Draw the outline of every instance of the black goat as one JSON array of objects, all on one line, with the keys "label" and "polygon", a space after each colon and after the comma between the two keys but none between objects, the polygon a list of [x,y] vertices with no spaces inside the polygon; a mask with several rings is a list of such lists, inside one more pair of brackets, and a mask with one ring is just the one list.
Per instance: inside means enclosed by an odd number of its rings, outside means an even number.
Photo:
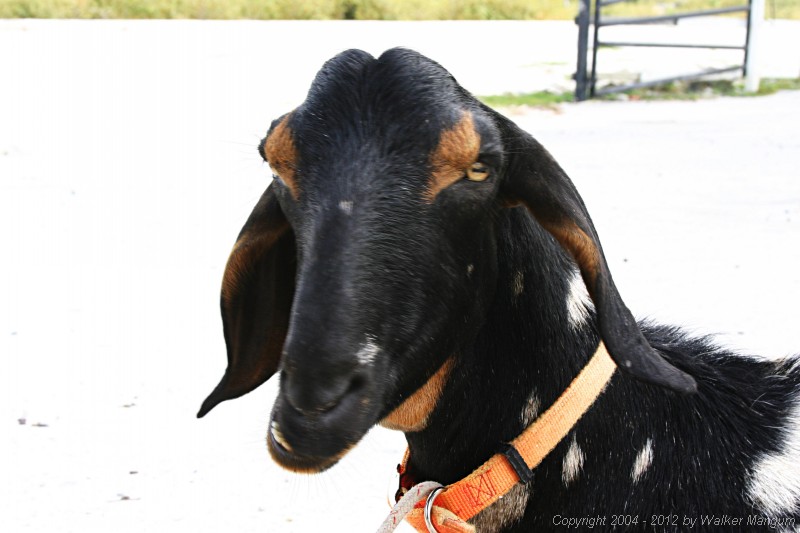
[{"label": "black goat", "polygon": [[800,360],[769,362],[733,355],[702,339],[692,339],[673,328],[636,323],[617,293],[588,213],[569,178],[536,140],[470,95],[438,64],[414,52],[393,48],[376,59],[361,51],[346,51],[324,64],[302,106],[275,121],[258,149],[276,174],[240,233],[224,274],[221,303],[228,358],[227,372],[199,411],[202,417],[218,403],[252,391],[280,369],[280,387],[266,441],[276,462],[294,471],[317,472],[332,466],[376,423],[406,432],[410,455],[405,471],[406,478],[451,484],[470,474],[555,402],[603,341],[619,368],[599,398],[526,481],[471,519],[478,531],[623,530],[660,531],[754,531],[795,530],[800,513]]}]

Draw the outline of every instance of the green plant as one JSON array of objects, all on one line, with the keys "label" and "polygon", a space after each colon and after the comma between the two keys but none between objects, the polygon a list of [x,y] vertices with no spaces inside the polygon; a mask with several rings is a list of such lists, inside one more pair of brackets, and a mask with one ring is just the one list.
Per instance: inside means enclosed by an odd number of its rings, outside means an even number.
[{"label": "green plant", "polygon": [[488,96],[480,96],[479,99],[489,106],[496,107],[531,106],[531,107],[546,106],[551,106],[556,104],[575,100],[572,92],[555,93],[550,91],[540,91],[531,93],[494,95]]},{"label": "green plant", "polygon": [[[578,0],[541,0],[534,2],[527,0],[0,0],[0,18],[32,17],[37,18],[186,18],[209,19],[345,19],[368,20],[417,20],[470,19],[487,20],[510,19],[522,20],[539,19],[571,19],[577,14]],[[609,16],[628,16],[653,15],[715,7],[724,7],[744,4],[746,0],[639,0],[615,4],[605,9],[604,13]],[[800,19],[800,3],[796,0],[766,0],[766,17],[771,18],[789,18]]]}]

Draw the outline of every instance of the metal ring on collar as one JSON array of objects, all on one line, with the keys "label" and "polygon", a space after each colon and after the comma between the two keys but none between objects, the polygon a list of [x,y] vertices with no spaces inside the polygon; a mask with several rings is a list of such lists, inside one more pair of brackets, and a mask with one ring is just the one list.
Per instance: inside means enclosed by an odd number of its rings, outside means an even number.
[{"label": "metal ring on collar", "polygon": [[431,517],[431,511],[435,500],[439,493],[445,490],[444,486],[434,489],[428,496],[424,508],[424,520],[429,533],[438,533],[432,522]]}]

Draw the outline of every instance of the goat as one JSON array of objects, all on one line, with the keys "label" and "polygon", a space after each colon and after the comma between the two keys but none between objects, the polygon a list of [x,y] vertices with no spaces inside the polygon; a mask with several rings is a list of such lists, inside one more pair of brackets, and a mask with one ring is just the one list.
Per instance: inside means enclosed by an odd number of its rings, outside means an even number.
[{"label": "goat", "polygon": [[375,423],[405,432],[410,452],[402,474],[408,479],[452,484],[470,474],[524,430],[559,397],[599,347],[604,345],[618,369],[594,402],[525,479],[469,520],[478,532],[553,531],[571,527],[580,529],[769,531],[794,528],[800,515],[800,480],[789,471],[800,463],[800,357],[774,362],[739,356],[673,328],[634,320],[615,287],[592,221],[571,180],[542,146],[512,122],[472,97],[441,65],[408,49],[391,49],[377,58],[353,49],[328,60],[317,75],[303,104],[273,122],[258,150],[275,175],[237,238],[223,277],[221,306],[228,357],[227,372],[197,413],[200,418],[220,402],[246,394],[280,371],[267,439],[269,453],[283,468],[312,474],[333,466]]}]

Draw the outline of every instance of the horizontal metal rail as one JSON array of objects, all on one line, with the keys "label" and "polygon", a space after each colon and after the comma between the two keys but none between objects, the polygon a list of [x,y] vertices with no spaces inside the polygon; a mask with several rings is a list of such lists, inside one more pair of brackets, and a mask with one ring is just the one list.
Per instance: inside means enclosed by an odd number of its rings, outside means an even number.
[{"label": "horizontal metal rail", "polygon": [[627,18],[619,18],[601,19],[598,23],[599,26],[625,25],[634,24],[646,24],[664,22],[676,22],[681,19],[688,18],[709,16],[741,12],[749,12],[750,8],[746,6],[740,6],[714,9],[660,16]]},{"label": "horizontal metal rail", "polygon": [[676,81],[680,81],[699,78],[719,74],[737,71],[743,71],[743,66],[737,66],[714,69],[708,69],[695,73],[637,83],[620,86],[607,87],[599,90],[595,90],[593,96],[600,96],[622,92],[634,89],[656,86]]},{"label": "horizontal metal rail", "polygon": [[648,43],[626,42],[598,42],[595,44],[599,47],[658,47],[681,48],[723,49],[744,50],[747,48],[742,45],[727,45],[681,44],[659,43]]},{"label": "horizontal metal rail", "polygon": [[604,0],[599,2],[599,6],[603,7],[616,4],[618,3],[627,2],[633,1],[631,0]]}]

